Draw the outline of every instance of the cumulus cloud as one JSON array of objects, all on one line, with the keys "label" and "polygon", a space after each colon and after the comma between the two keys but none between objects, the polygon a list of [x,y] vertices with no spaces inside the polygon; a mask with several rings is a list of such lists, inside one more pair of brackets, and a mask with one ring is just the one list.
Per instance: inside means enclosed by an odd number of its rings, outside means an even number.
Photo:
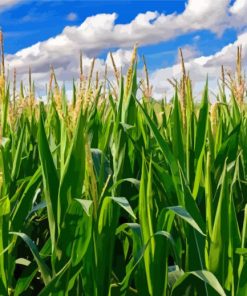
[{"label": "cumulus cloud", "polygon": [[[16,68],[20,76],[24,75],[27,71],[29,65],[32,65],[34,76],[40,79],[48,76],[49,68],[51,63],[57,70],[58,78],[62,80],[71,80],[71,77],[76,77],[78,70],[78,60],[79,52],[82,48],[84,55],[84,65],[85,69],[90,67],[92,57],[97,56],[103,51],[115,48],[119,49],[114,54],[117,66],[122,68],[126,67],[131,55],[130,50],[136,42],[141,46],[154,44],[176,38],[177,36],[203,29],[209,30],[217,34],[221,34],[227,27],[244,28],[247,23],[247,19],[242,11],[246,11],[247,0],[237,0],[230,6],[230,0],[189,0],[182,13],[165,14],[152,11],[138,14],[132,21],[126,24],[122,24],[116,23],[117,18],[117,14],[100,14],[86,18],[80,26],[68,26],[58,35],[45,41],[37,43],[30,47],[23,49],[12,55],[7,55],[6,62],[10,69]],[[226,63],[231,63],[232,56],[227,57],[223,56],[219,53],[211,57],[194,58],[199,54],[196,49],[191,46],[187,46],[184,50],[185,58],[192,60],[188,64],[191,73],[195,72],[196,79],[205,79],[205,72],[214,74],[215,68],[210,64],[222,62],[225,58]],[[162,89],[161,82],[166,77],[175,76],[181,71],[177,64],[172,67],[153,72],[153,77],[157,93],[161,93]],[[96,59],[96,69],[100,72],[104,72],[105,61],[101,59]],[[0,5],[7,4],[20,2],[20,0],[2,0]],[[110,64],[109,54],[106,59],[106,63]]]},{"label": "cumulus cloud", "polygon": [[246,17],[247,5],[247,1],[245,0],[235,0],[235,1],[230,9],[230,13],[240,21],[243,21],[246,25]]},{"label": "cumulus cloud", "polygon": [[[118,50],[112,53],[115,64],[118,69],[122,69],[123,72],[125,72],[130,63],[132,56],[132,50],[128,50],[118,49]],[[110,56],[110,54],[108,54],[106,59],[106,63],[109,69],[110,68],[113,72],[113,67],[112,62]]]},{"label": "cumulus cloud", "polygon": [[[213,55],[207,56],[203,56],[195,58],[185,63],[186,69],[190,74],[193,83],[196,90],[199,95],[198,91],[205,82],[208,75],[210,89],[216,92],[217,84],[217,80],[220,76],[221,69],[221,65],[223,65],[229,70],[233,71],[235,66],[237,47],[241,45],[243,50],[243,60],[246,61],[247,57],[247,32],[240,34],[235,42],[224,47],[220,51]],[[176,64],[171,67],[155,70],[151,75],[150,80],[153,85],[154,89],[154,96],[158,98],[163,97],[165,93],[169,93],[171,89],[167,79],[173,77],[177,80],[181,75],[181,68],[180,64]]]},{"label": "cumulus cloud", "polygon": [[[183,46],[183,56],[184,60],[186,60],[187,61],[192,59],[193,58],[200,56],[200,52],[196,46],[195,45],[191,45],[187,44]],[[179,62],[180,58],[179,52],[177,56],[177,62],[178,60]]]},{"label": "cumulus cloud", "polygon": [[[45,88],[45,85],[49,79],[49,71],[51,64],[54,66],[57,78],[59,82],[68,84],[73,78],[77,79],[79,76],[79,51],[73,56],[69,54],[61,56],[47,55],[41,55],[39,49],[39,45],[36,45],[28,50],[30,51],[18,52],[17,56],[13,59],[8,55],[6,60],[9,62],[8,68],[12,73],[14,67],[17,71],[18,80],[28,81],[28,67],[31,66],[32,70],[32,77],[34,80],[36,85],[36,89],[43,92]],[[132,54],[132,50],[128,50],[118,49],[112,53],[116,65],[119,70],[122,69],[123,72],[126,72],[131,60]],[[107,69],[108,76],[113,77],[113,68],[110,54],[107,54],[106,59],[95,58],[94,72],[98,72],[101,78],[105,73],[105,66],[107,65]],[[85,76],[88,76],[91,69],[93,58],[83,54],[83,71]],[[31,58],[33,62],[29,62]],[[28,60],[29,64],[26,63]],[[11,59],[11,62],[8,61]]]},{"label": "cumulus cloud", "polygon": [[1,12],[6,9],[11,7],[22,2],[24,2],[24,0],[1,0],[0,3],[0,12]]},{"label": "cumulus cloud", "polygon": [[70,13],[66,16],[67,21],[68,20],[69,21],[73,21],[77,20],[78,16],[76,13],[72,12]]}]

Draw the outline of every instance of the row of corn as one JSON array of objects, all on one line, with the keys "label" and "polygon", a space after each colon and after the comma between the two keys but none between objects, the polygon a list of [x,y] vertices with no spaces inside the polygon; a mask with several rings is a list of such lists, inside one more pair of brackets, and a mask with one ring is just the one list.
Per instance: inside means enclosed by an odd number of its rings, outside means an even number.
[{"label": "row of corn", "polygon": [[[191,83],[182,59],[182,81],[170,80],[174,88],[174,95],[170,102],[153,100],[145,59],[144,66],[145,78],[139,84],[137,76],[137,53],[134,49],[132,61],[125,79],[117,68],[111,54],[115,78],[110,83],[106,77],[100,79],[98,74],[94,75],[94,60],[87,76],[83,72],[82,57],[80,61],[80,80],[73,83],[73,99],[68,101],[65,88],[60,86],[52,67],[46,102],[37,100],[30,70],[27,91],[21,82],[19,93],[16,86],[16,71],[12,83],[4,70],[3,38],[1,33],[0,38],[2,58],[0,80],[0,289],[0,295],[86,295],[90,296],[127,295],[175,296],[188,295],[221,295],[242,296],[247,295],[247,146],[246,86],[241,66],[241,48],[238,49],[237,68],[235,77],[223,70],[218,94],[212,105],[209,100],[210,94],[206,83],[200,104],[194,102]],[[143,96],[137,100],[137,93],[141,89]]]}]

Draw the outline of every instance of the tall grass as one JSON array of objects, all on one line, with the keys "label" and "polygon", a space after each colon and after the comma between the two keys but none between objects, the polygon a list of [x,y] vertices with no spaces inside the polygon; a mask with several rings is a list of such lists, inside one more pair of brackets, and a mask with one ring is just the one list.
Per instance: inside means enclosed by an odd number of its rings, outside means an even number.
[{"label": "tall grass", "polygon": [[[111,55],[116,78],[108,92],[106,85],[101,83],[98,77],[94,80],[93,64],[87,80],[84,75],[81,58],[79,83],[73,85],[73,101],[67,101],[65,89],[57,83],[55,72],[52,67],[47,102],[40,104],[36,98],[30,69],[28,93],[24,93],[23,83],[18,94],[15,78],[10,92],[10,82],[4,71],[3,39],[1,34],[2,58],[0,81],[1,127],[0,168],[0,295],[86,295],[90,296],[119,295],[233,295],[242,296],[247,295],[247,265],[246,261],[247,215],[247,144],[246,89],[241,67],[241,50],[238,51],[237,76],[224,77],[216,103],[210,104],[207,82],[199,107],[194,103],[190,80],[183,63],[182,81],[171,81],[174,87],[174,96],[169,104],[164,101],[158,103],[152,99],[147,67],[144,59],[146,80],[138,84],[136,69],[136,48],[126,79],[121,75]],[[144,97],[139,101],[136,94],[140,86]],[[230,87],[231,95],[227,101],[225,87]]]}]

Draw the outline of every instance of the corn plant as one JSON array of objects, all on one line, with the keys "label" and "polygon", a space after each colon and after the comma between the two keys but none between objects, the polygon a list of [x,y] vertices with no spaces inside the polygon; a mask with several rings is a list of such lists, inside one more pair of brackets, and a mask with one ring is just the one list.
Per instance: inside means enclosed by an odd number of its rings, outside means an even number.
[{"label": "corn plant", "polygon": [[[126,77],[120,74],[111,55],[116,80],[109,83],[107,77],[93,79],[94,63],[86,80],[80,57],[80,79],[73,82],[73,101],[67,100],[65,88],[57,82],[55,71],[52,67],[46,102],[38,102],[30,68],[28,92],[20,82],[20,92],[16,90],[16,71],[13,82],[5,75],[3,37],[1,32],[0,117],[0,295],[96,295],[151,295],[155,296],[198,295],[231,295],[242,296],[247,294],[247,263],[246,259],[247,219],[247,145],[246,90],[241,65],[241,49],[238,50],[237,75],[227,79],[223,76],[217,100],[211,104],[207,81],[200,104],[194,101],[190,78],[186,72],[182,56],[182,81],[170,81],[174,88],[174,95],[168,103],[164,100],[158,101],[153,98],[145,59],[144,66],[147,81],[138,82],[136,47]],[[142,97],[138,98],[138,90],[142,91]],[[225,88],[230,90],[229,99]]]}]

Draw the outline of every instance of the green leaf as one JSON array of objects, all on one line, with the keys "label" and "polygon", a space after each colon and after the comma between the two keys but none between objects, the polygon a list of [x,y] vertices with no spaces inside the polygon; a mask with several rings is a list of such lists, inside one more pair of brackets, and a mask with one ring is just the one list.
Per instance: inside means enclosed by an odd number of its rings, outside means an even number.
[{"label": "green leaf", "polygon": [[41,275],[45,285],[46,285],[50,282],[51,278],[51,274],[49,269],[45,262],[44,261],[40,256],[39,252],[35,244],[34,243],[26,234],[18,232],[10,232],[10,234],[18,236],[23,239],[23,240],[27,245],[32,253],[37,264],[41,273]]},{"label": "green leaf", "polygon": [[247,279],[246,281],[247,277],[247,261],[246,261],[243,267],[240,275],[240,278],[237,294],[235,295],[240,296],[246,296],[247,294]]},{"label": "green leaf", "polygon": [[[199,280],[213,288],[218,294],[222,296],[227,296],[217,279],[211,272],[204,270],[199,270],[201,271],[197,271],[187,272],[183,274],[177,281],[174,285],[172,291],[172,296],[179,295],[195,295],[193,294],[186,294],[184,293],[185,291],[190,285],[195,287],[198,294],[199,295],[204,295],[202,294],[201,293],[201,288],[200,283],[199,283],[194,279],[199,279]],[[211,295],[212,294],[206,293],[207,296]]]},{"label": "green leaf", "polygon": [[39,167],[37,171],[34,174],[26,186],[24,191],[17,203],[13,213],[12,216],[12,226],[14,231],[19,231],[22,227],[24,222],[28,216],[29,213],[31,209],[35,192],[40,182],[41,176],[41,168]]},{"label": "green leaf", "polygon": [[57,221],[56,216],[57,218],[58,194],[58,188],[59,182],[57,173],[48,143],[46,135],[42,118],[40,116],[39,127],[38,138],[38,142],[39,152],[42,170],[44,187],[45,191],[45,198],[47,206],[48,217],[50,233],[51,237],[52,245],[53,249],[55,246],[55,242],[57,235]]},{"label": "green leaf", "polygon": [[37,295],[40,296],[60,296],[68,294],[66,293],[68,289],[68,281],[69,279],[67,278],[68,274],[67,273],[71,265],[71,260],[67,262],[61,270],[57,273],[55,275],[46,287],[42,289],[42,291]]},{"label": "green leaf", "polygon": [[84,256],[86,252],[92,237],[92,214],[90,211],[90,206],[92,205],[92,201],[80,200],[75,200],[73,199],[70,204],[66,212],[64,217],[63,222],[60,233],[58,238],[56,247],[57,249],[57,253],[52,255],[56,256],[55,261],[56,259],[55,267],[57,273],[62,268],[71,258],[73,267],[80,263]]},{"label": "green leaf", "polygon": [[206,84],[200,109],[199,114],[197,129],[196,135],[195,152],[196,167],[194,184],[193,189],[193,196],[196,200],[197,197],[201,179],[201,177],[203,170],[203,160],[205,148],[206,139],[208,126],[208,85]]},{"label": "green leaf", "polygon": [[82,194],[82,190],[85,174],[85,148],[84,121],[81,113],[79,115],[75,132],[73,139],[65,165],[62,174],[59,188],[58,211],[58,216],[57,216],[59,228],[60,230],[63,220],[63,218],[72,198],[80,198]]},{"label": "green leaf", "polygon": [[13,179],[17,178],[19,173],[21,162],[22,155],[22,151],[24,147],[24,143],[23,142],[25,130],[25,124],[22,129],[21,134],[18,140],[18,143],[14,158],[12,170],[11,175],[12,179]]},{"label": "green leaf", "polygon": [[126,179],[122,179],[113,184],[111,188],[110,189],[110,190],[114,190],[116,188],[121,184],[125,182],[127,182],[132,183],[138,190],[140,186],[140,180],[138,180],[134,178],[124,178]]},{"label": "green leaf", "polygon": [[174,155],[179,161],[182,168],[185,168],[184,157],[184,148],[182,132],[183,132],[183,123],[181,117],[180,110],[180,106],[178,100],[178,95],[176,91],[174,101],[174,106],[172,111],[170,125],[171,123],[172,143],[172,144]]},{"label": "green leaf", "polygon": [[6,252],[11,244],[9,245],[8,237],[9,231],[9,223],[10,203],[9,198],[6,196],[2,198],[0,198],[0,255],[0,289],[2,292],[4,296],[8,294],[7,292],[8,284],[7,270],[8,258],[8,253]]},{"label": "green leaf", "polygon": [[128,201],[125,197],[108,197],[111,199],[124,209],[127,213],[129,213],[132,218],[135,219],[136,219],[136,217]]},{"label": "green leaf", "polygon": [[20,277],[19,277],[14,290],[14,296],[18,296],[25,292],[26,290],[30,285],[38,270],[36,262],[32,262],[22,273]]},{"label": "green leaf", "polygon": [[75,201],[76,201],[80,204],[87,215],[90,216],[90,207],[92,206],[93,202],[94,201],[89,200],[75,199]]},{"label": "green leaf", "polygon": [[171,207],[168,207],[167,209],[173,212],[178,216],[188,223],[189,224],[196,230],[204,236],[206,236],[205,235],[199,226],[196,222],[188,212],[187,210],[180,206],[175,206]]}]

